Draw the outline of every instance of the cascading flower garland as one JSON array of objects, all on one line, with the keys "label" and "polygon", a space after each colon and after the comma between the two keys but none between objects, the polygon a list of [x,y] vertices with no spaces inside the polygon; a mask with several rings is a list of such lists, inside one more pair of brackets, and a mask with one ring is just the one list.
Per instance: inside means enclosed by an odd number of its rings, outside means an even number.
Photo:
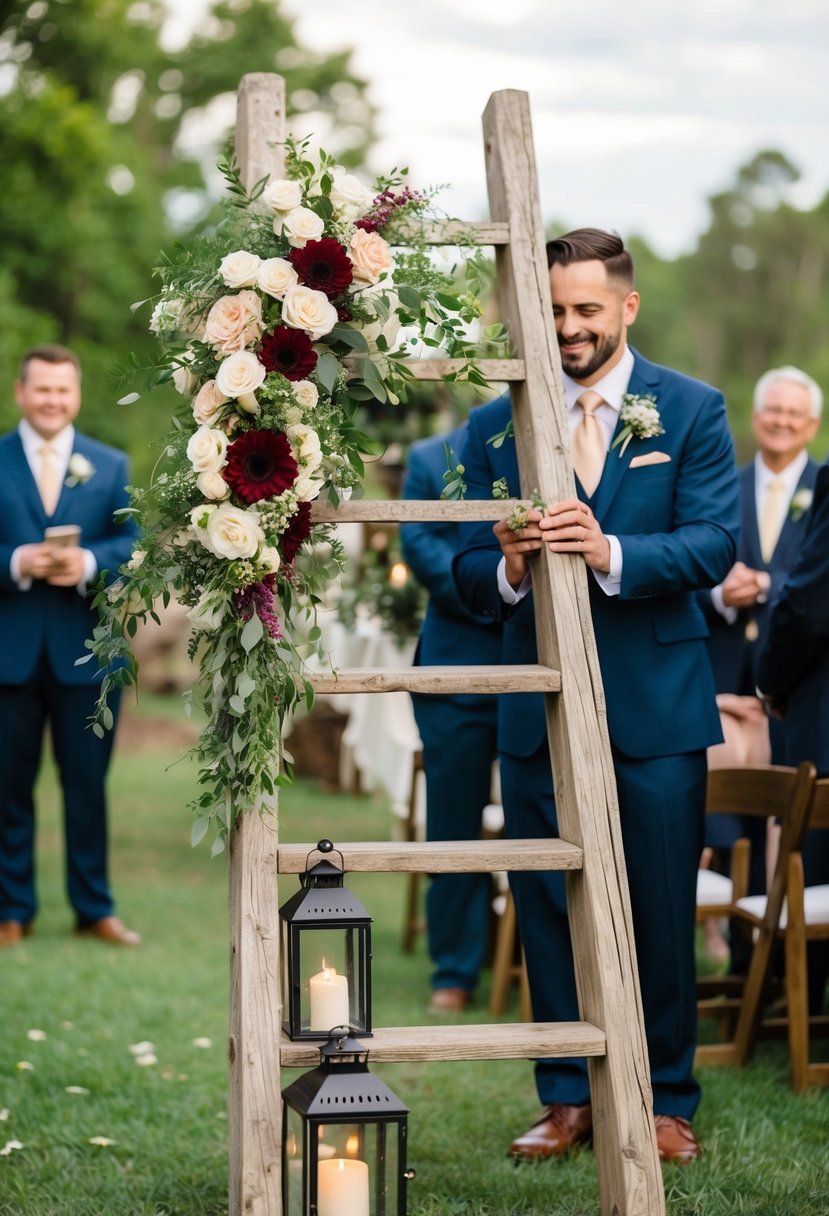
[{"label": "cascading flower garland", "polygon": [[[275,788],[291,777],[281,743],[286,717],[299,700],[314,701],[304,664],[321,646],[315,615],[320,595],[343,568],[343,554],[331,526],[312,523],[311,501],[325,494],[335,503],[359,485],[372,441],[360,432],[355,420],[360,400],[405,400],[409,347],[422,342],[447,357],[463,359],[468,379],[484,384],[471,356],[467,327],[482,311],[473,295],[459,295],[451,272],[439,270],[423,246],[413,242],[394,252],[384,232],[430,213],[431,199],[404,186],[397,172],[370,190],[323,154],[313,162],[305,144],[288,142],[286,178],[263,181],[247,193],[233,165],[222,166],[230,191],[225,218],[214,234],[198,238],[175,260],[167,260],[158,270],[163,285],[149,324],[161,343],[160,358],[148,367],[133,366],[152,388],[172,378],[183,400],[148,489],[131,489],[131,507],[140,524],[140,541],[118,579],[96,595],[102,620],[88,646],[105,672],[94,730],[99,733],[112,723],[106,699],[112,688],[135,683],[137,667],[130,645],[140,621],[175,594],[190,610],[192,655],[199,661],[193,696],[207,717],[195,750],[201,766],[192,843],[216,826],[214,851],[220,851],[236,812],[269,807]],[[469,258],[472,283],[480,267]]]}]

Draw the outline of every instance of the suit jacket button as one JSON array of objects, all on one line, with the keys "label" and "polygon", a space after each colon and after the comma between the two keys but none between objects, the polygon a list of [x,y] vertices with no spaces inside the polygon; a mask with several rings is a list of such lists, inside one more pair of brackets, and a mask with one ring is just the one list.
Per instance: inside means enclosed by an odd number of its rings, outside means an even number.
[{"label": "suit jacket button", "polygon": [[759,628],[756,620],[750,619],[745,626],[744,637],[747,642],[755,642],[759,636]]}]

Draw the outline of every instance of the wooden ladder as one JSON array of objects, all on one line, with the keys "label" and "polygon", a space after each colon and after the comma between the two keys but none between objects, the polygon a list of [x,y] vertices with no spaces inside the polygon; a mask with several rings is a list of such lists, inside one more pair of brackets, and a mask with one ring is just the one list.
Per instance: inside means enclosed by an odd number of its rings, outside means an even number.
[{"label": "wooden ladder", "polygon": [[[588,1060],[601,1211],[604,1216],[661,1216],[666,1209],[651,1112],[651,1095],[614,775],[584,565],[580,560],[543,551],[533,572],[539,664],[528,666],[348,670],[313,680],[317,692],[544,693],[561,839],[339,844],[347,870],[419,873],[562,869],[568,873],[568,903],[582,1022],[375,1029],[371,1044],[371,1061],[469,1060],[585,1056]],[[575,496],[540,214],[527,94],[506,90],[492,95],[483,118],[491,222],[429,224],[427,238],[434,244],[474,244],[495,246],[501,311],[517,358],[479,364],[488,379],[510,382],[522,491],[526,500],[536,488],[547,502]],[[303,873],[311,844],[279,845],[276,816],[240,815],[231,840],[230,1213],[280,1216],[280,1068],[318,1064],[318,1045],[291,1041],[282,1034],[276,875]],[[279,175],[284,124],[283,83],[278,77],[256,73],[241,80],[237,121],[237,160],[248,187],[267,173]],[[511,505],[497,502],[364,501],[314,505],[314,521],[494,521],[507,515]],[[431,359],[413,366],[418,379],[439,379],[456,365]]]}]

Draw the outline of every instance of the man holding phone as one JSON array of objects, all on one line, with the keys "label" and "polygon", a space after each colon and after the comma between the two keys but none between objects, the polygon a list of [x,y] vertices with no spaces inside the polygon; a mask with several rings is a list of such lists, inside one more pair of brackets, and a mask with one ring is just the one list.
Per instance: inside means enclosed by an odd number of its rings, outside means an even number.
[{"label": "man holding phone", "polygon": [[114,732],[99,740],[88,727],[102,678],[94,662],[77,666],[98,619],[87,591],[105,569],[114,576],[129,556],[136,532],[130,516],[114,517],[114,512],[128,505],[126,455],[76,432],[73,423],[81,407],[81,369],[76,354],[61,346],[40,346],[24,354],[14,394],[22,415],[18,429],[0,438],[0,810],[0,947],[16,944],[32,931],[36,913],[33,790],[40,762],[45,728],[48,721],[63,792],[66,840],[67,892],[76,916],[76,932],[120,945],[137,945],[141,937],[116,918],[108,878],[105,782]]}]

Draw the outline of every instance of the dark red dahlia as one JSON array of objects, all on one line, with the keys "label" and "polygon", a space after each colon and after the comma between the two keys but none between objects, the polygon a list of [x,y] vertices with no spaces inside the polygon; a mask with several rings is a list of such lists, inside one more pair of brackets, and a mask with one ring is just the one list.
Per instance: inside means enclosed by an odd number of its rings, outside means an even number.
[{"label": "dark red dahlia", "polygon": [[258,358],[268,372],[278,372],[291,381],[297,381],[307,378],[313,371],[316,366],[318,357],[313,348],[310,337],[305,332],[285,326],[278,326],[274,331],[263,336]]},{"label": "dark red dahlia", "polygon": [[227,447],[227,463],[223,471],[224,478],[241,500],[248,504],[275,497],[293,485],[297,478],[299,470],[289,442],[284,433],[261,430],[252,430],[245,433]]},{"label": "dark red dahlia", "polygon": [[353,280],[353,267],[345,249],[335,238],[325,237],[317,241],[308,241],[304,247],[292,249],[289,258],[301,282],[312,289],[322,291],[331,300],[342,294]]},{"label": "dark red dahlia", "polygon": [[293,562],[302,544],[311,531],[311,505],[307,502],[301,502],[297,512],[291,519],[287,528],[280,538],[279,544],[284,562],[289,565]]}]

